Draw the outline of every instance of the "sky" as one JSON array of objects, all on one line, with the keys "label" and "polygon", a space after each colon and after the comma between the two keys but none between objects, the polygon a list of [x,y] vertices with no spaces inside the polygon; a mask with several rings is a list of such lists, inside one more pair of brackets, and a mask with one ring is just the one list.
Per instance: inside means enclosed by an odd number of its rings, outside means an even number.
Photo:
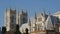
[{"label": "sky", "polygon": [[4,14],[6,10],[6,7],[8,9],[9,8],[14,9],[15,7],[17,12],[23,9],[24,11],[27,10],[30,17],[33,17],[34,15],[35,10],[37,14],[44,11],[44,8],[47,14],[50,13],[52,14],[60,10],[60,0],[0,0],[0,26],[1,28],[4,24]]}]

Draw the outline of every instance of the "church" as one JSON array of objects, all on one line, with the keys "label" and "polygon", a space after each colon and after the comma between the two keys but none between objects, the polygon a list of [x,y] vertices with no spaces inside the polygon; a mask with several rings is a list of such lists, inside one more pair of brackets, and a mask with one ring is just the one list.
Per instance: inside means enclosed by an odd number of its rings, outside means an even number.
[{"label": "church", "polygon": [[[28,29],[28,33],[31,34],[46,34],[46,30],[55,30],[56,28],[56,24],[59,24],[60,22],[60,11],[57,12],[53,14],[46,14],[46,12],[45,10],[42,14],[41,11],[37,16],[35,11],[34,14],[35,14],[33,18],[28,17],[28,14],[26,10],[26,12],[22,11],[24,10],[16,12],[16,9],[12,10],[10,7],[10,9],[6,9],[5,16],[5,21],[4,26],[6,27],[6,31],[8,31],[15,32],[16,28],[16,24],[20,25],[19,26],[19,30],[21,33],[25,33],[25,29],[27,28]],[[58,32],[60,32],[60,26],[58,27],[57,25],[58,29]]]},{"label": "church", "polygon": [[[60,23],[60,11],[57,12],[53,14],[49,14],[50,15],[46,14],[45,10],[43,13],[40,13],[37,16],[35,11],[35,16],[31,20],[30,18],[28,19],[28,23],[23,24],[22,26],[20,27],[20,30],[22,33],[25,32],[25,29],[28,28],[30,34],[40,34],[41,33],[41,34],[46,34],[46,30],[55,30],[56,26],[55,25]],[[60,28],[59,28],[60,29]],[[59,31],[60,31],[60,30]]]}]

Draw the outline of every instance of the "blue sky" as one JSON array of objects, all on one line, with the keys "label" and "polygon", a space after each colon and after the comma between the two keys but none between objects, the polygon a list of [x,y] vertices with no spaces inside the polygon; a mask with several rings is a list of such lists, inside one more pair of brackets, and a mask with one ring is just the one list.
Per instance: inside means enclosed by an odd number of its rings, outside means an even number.
[{"label": "blue sky", "polygon": [[49,11],[51,14],[52,14],[60,10],[60,0],[0,0],[0,28],[4,23],[4,15],[5,9],[10,7],[11,9],[16,8],[17,11],[23,9],[24,11],[27,10],[29,14],[29,16],[33,16],[34,15],[34,11],[36,11],[37,15],[39,12],[43,12],[43,8],[44,10],[45,8],[47,15]]}]

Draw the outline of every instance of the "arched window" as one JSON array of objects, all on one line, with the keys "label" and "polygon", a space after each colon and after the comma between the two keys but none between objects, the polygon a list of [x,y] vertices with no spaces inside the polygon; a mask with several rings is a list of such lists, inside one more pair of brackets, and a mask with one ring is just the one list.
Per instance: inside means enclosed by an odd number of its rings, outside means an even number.
[{"label": "arched window", "polygon": [[38,18],[38,21],[42,21],[42,18]]}]

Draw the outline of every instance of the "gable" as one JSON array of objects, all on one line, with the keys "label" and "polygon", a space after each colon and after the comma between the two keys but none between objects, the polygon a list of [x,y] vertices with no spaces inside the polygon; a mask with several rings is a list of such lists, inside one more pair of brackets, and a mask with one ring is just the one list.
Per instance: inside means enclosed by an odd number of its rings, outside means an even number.
[{"label": "gable", "polygon": [[49,15],[45,23],[45,25],[47,30],[53,29],[53,25],[51,19],[51,17]]}]

